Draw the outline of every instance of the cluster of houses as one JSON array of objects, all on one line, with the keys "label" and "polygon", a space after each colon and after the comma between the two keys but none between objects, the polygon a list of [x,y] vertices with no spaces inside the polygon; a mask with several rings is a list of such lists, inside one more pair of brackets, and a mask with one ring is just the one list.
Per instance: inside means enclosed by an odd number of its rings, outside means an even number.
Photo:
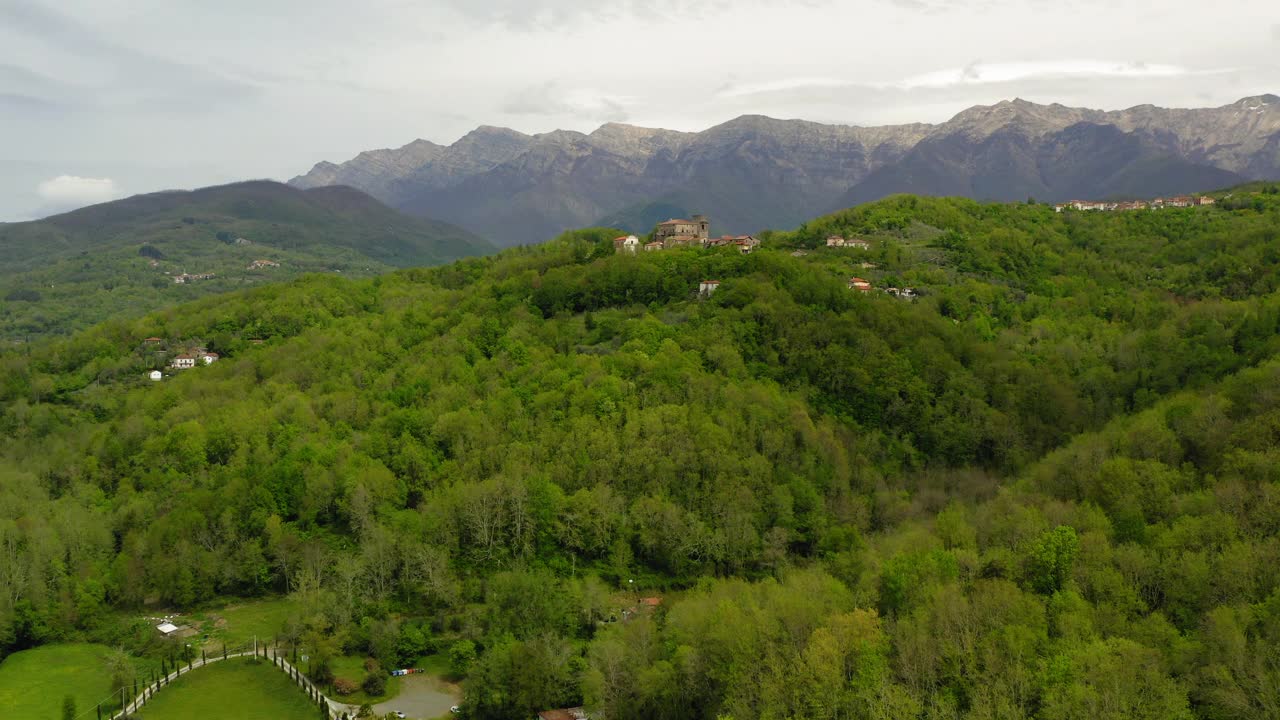
[{"label": "cluster of houses", "polygon": [[279,263],[271,260],[263,259],[252,261],[247,267],[248,270],[256,270],[270,268],[276,268],[281,267]]},{"label": "cluster of houses", "polygon": [[192,369],[199,364],[209,365],[217,361],[221,357],[216,353],[208,352],[203,348],[199,348],[191,352],[181,354],[173,358],[169,366],[176,370]]},{"label": "cluster of houses", "polygon": [[172,277],[175,284],[184,284],[211,279],[216,276],[212,273],[194,274],[183,273]]},{"label": "cluster of houses", "polygon": [[850,248],[862,250],[870,250],[870,243],[865,240],[859,239],[847,239],[841,236],[833,235],[826,238],[826,247],[831,248]]},{"label": "cluster of houses", "polygon": [[[905,288],[889,287],[883,289],[883,292],[893,297],[905,300],[913,300],[920,296],[915,289],[909,287]],[[855,290],[864,294],[872,292],[875,288],[869,281],[859,277],[852,277],[847,282],[847,287],[851,290]]]},{"label": "cluster of houses", "polygon": [[752,253],[759,245],[761,241],[750,235],[710,237],[709,228],[709,221],[704,215],[695,215],[692,220],[678,219],[671,219],[658,224],[654,232],[654,240],[644,244],[636,235],[621,236],[614,240],[615,252],[635,254],[642,249],[646,252],[658,251],[685,246],[699,246],[704,248],[728,246],[736,247],[742,254]]},{"label": "cluster of houses", "polygon": [[1055,211],[1059,213],[1070,209],[1080,211],[1129,211],[1170,208],[1181,208],[1214,205],[1216,201],[1211,197],[1205,196],[1196,197],[1186,196],[1177,196],[1169,198],[1156,198],[1150,202],[1144,201],[1112,202],[1075,200],[1055,205]]}]

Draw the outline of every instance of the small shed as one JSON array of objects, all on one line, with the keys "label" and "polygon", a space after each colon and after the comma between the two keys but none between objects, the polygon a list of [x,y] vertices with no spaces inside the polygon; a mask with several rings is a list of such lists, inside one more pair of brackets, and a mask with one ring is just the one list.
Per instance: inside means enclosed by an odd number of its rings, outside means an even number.
[{"label": "small shed", "polygon": [[156,626],[156,628],[162,635],[169,636],[179,630],[179,627],[169,622],[165,622]]},{"label": "small shed", "polygon": [[148,376],[151,381],[162,381],[162,375],[161,371],[157,370],[153,370],[148,373]]}]

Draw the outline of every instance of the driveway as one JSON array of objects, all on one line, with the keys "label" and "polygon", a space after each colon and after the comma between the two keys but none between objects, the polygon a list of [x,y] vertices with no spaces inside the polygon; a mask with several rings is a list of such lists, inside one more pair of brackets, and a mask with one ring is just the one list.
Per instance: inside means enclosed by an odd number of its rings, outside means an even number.
[{"label": "driveway", "polygon": [[374,713],[379,717],[392,712],[404,712],[408,718],[416,720],[431,720],[449,715],[450,708],[460,702],[461,698],[458,688],[435,677],[423,674],[415,674],[402,677],[400,692],[395,698],[373,706]]}]

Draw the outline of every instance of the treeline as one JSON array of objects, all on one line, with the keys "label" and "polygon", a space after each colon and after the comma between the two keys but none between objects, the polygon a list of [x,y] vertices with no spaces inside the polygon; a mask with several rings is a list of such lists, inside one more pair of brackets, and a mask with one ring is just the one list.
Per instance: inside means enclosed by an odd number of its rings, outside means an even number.
[{"label": "treeline", "polygon": [[[317,278],[202,301],[0,357],[0,646],[10,651],[70,637],[119,637],[119,616],[153,602],[184,609],[225,598],[294,593],[307,609],[280,631],[327,658],[340,652],[369,652],[389,667],[428,651],[446,652],[467,681],[467,715],[503,719],[584,702],[607,718],[1273,718],[1280,653],[1278,434],[1280,426],[1280,298],[1275,291],[1280,201],[1261,192],[1259,206],[1062,216],[1045,207],[897,197],[769,235],[759,252],[685,250],[617,257],[608,230],[578,231],[540,247],[357,282]],[[203,343],[224,359],[153,385],[141,375],[157,362],[139,342],[147,336]],[[921,290],[916,303],[847,289],[851,275]],[[870,237],[874,249],[862,255],[820,247],[829,233]],[[663,596],[658,611],[620,618],[641,594]],[[723,281],[710,299],[696,293],[703,278]]]}]

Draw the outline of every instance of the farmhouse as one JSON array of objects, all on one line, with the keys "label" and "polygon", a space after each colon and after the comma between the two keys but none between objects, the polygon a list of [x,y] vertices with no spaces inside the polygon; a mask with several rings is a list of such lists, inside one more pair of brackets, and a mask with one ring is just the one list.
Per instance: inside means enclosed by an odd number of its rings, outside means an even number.
[{"label": "farmhouse", "polygon": [[864,293],[870,292],[873,288],[870,282],[864,279],[855,277],[849,279],[847,285],[850,290],[857,290]]},{"label": "farmhouse", "polygon": [[615,238],[613,242],[616,253],[624,253],[636,254],[640,246],[640,242],[638,237],[634,235],[629,235]]},{"label": "farmhouse", "polygon": [[830,248],[850,248],[862,250],[870,250],[870,243],[865,240],[859,239],[847,239],[842,236],[834,235],[828,237],[826,241],[826,246]]},{"label": "farmhouse", "polygon": [[200,348],[191,353],[185,353],[174,358],[169,367],[178,370],[192,369],[199,363],[206,365],[210,365],[221,358],[217,353],[207,352],[204,348]]}]

